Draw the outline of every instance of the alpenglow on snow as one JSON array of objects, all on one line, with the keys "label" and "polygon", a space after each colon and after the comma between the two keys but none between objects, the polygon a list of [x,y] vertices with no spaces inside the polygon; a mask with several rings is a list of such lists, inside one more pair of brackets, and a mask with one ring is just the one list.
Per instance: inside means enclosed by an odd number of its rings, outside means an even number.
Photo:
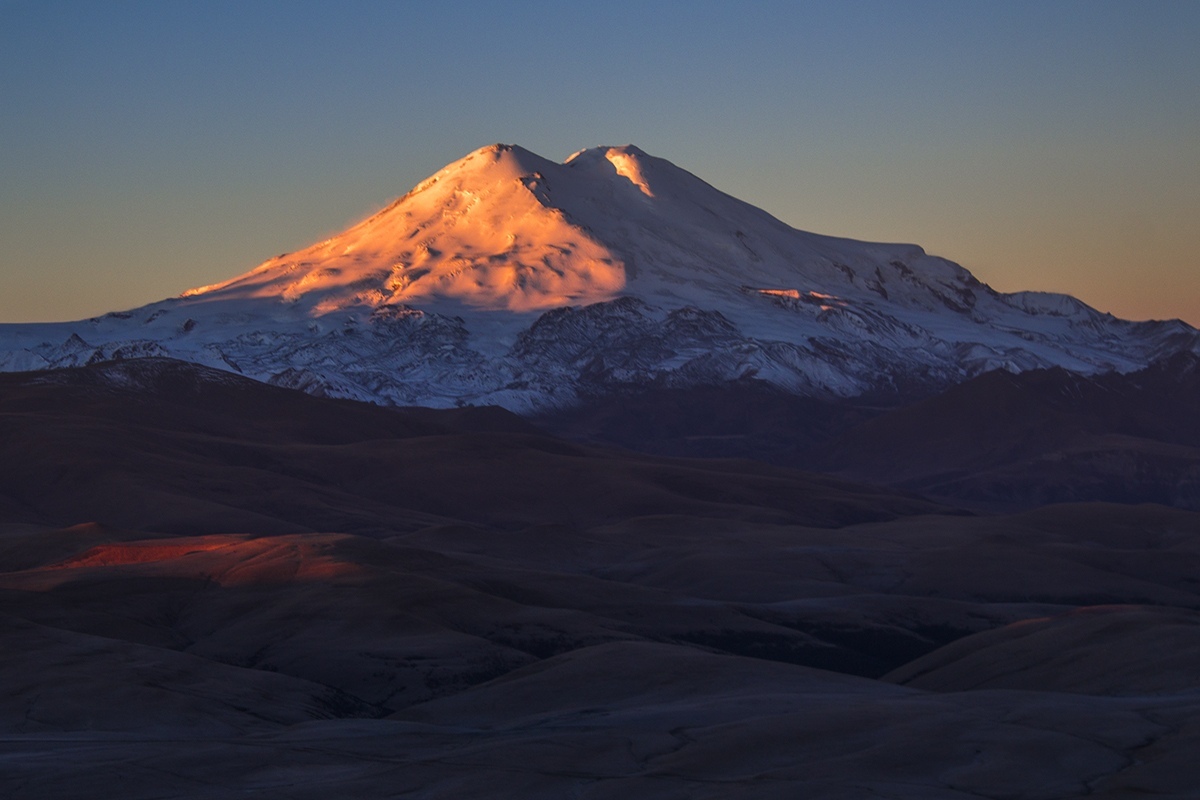
[{"label": "alpenglow on snow", "polygon": [[559,164],[513,145],[491,145],[445,167],[376,214],[332,238],[265,262],[246,274],[139,308],[72,323],[0,325],[0,370],[36,370],[116,359],[166,355],[317,394],[401,405],[497,404],[522,413],[573,404],[582,396],[642,386],[691,386],[757,378],[799,395],[838,397],[954,383],[995,368],[1019,371],[1056,365],[1081,374],[1135,370],[1177,351],[1200,352],[1200,332],[1179,321],[1134,323],[1100,313],[1070,296],[1035,292],[998,293],[949,260],[928,255],[916,245],[871,243],[802,232],[633,146],[586,148]]}]

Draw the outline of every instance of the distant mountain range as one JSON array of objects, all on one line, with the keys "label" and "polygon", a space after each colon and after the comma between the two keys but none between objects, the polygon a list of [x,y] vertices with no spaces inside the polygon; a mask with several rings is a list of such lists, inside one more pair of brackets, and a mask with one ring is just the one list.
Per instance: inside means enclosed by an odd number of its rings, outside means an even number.
[{"label": "distant mountain range", "polygon": [[245,275],[140,308],[73,323],[0,325],[0,371],[25,371],[149,356],[173,357],[320,395],[395,405],[499,405],[525,414],[570,408],[613,393],[763,382],[794,396],[826,398],[925,396],[988,371],[1059,368],[1080,376],[1136,371],[1179,353],[1200,353],[1200,332],[1180,321],[1129,322],[1104,314],[1065,294],[995,292],[964,269],[912,245],[866,243],[802,232],[710,186],[683,169],[631,146],[585,149],[559,165],[516,146],[492,145],[442,169],[380,212],[322,243],[268,260]]}]

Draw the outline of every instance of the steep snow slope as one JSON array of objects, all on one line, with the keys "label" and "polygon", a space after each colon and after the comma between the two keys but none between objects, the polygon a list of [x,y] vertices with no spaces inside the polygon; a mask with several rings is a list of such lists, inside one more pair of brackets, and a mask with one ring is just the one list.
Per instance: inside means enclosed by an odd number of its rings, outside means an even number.
[{"label": "steep snow slope", "polygon": [[300,251],[269,260],[251,272],[227,282],[186,292],[185,297],[232,298],[272,298],[301,303],[313,313],[323,314],[349,307],[454,299],[472,308],[514,311],[542,310],[573,303],[585,303],[614,298],[625,286],[625,272],[612,253],[547,201],[543,174],[563,168],[522,149],[494,147],[478,151],[443,169],[382,211],[337,236]]},{"label": "steep snow slope", "polygon": [[987,370],[1059,366],[1082,373],[1137,369],[1173,351],[1200,352],[1200,333],[1181,322],[1130,323],[1096,311],[1071,297],[1038,293],[999,294],[959,266],[910,245],[868,243],[801,232],[633,146],[588,148],[557,164],[516,146],[492,145],[444,168],[380,212],[329,240],[270,260],[244,275],[139,309],[75,323],[0,326],[0,370],[38,369],[115,358],[168,354],[312,392],[401,404],[499,403],[517,411],[572,403],[578,396],[629,384],[693,385],[756,377],[801,394],[850,396],[871,391],[952,383]]}]

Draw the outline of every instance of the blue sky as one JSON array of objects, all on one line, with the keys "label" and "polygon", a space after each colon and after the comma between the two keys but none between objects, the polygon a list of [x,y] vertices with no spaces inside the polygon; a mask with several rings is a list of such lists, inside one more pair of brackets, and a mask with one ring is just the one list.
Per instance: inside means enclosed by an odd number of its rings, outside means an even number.
[{"label": "blue sky", "polygon": [[802,229],[872,240],[910,241],[961,263],[995,288],[1065,291],[1124,317],[1200,317],[1200,2],[1041,2],[639,3],[159,2],[8,0],[0,10],[0,321],[70,319],[137,305],[232,276],[277,253],[318,240],[382,205],[440,167],[488,142],[514,142],[559,161],[581,147],[632,142]]}]

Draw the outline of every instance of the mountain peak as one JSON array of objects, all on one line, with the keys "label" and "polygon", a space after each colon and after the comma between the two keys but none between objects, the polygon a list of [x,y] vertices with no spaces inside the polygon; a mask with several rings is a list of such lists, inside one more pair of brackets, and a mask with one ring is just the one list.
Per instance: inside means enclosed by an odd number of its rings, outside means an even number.
[{"label": "mountain peak", "polygon": [[420,191],[427,183],[453,176],[488,174],[516,178],[542,170],[549,166],[556,166],[553,162],[516,144],[494,143],[478,149],[451,163],[415,187],[413,192]]},{"label": "mountain peak", "polygon": [[180,300],[76,323],[0,331],[0,369],[27,369],[151,355],[174,355],[316,393],[405,404],[499,403],[513,409],[569,404],[579,397],[619,385],[690,386],[756,378],[797,394],[851,395],[944,385],[990,369],[1023,370],[1057,366],[1079,373],[1136,369],[1176,351],[1200,352],[1200,333],[1180,323],[1128,323],[1099,313],[1074,298],[1034,293],[999,294],[954,263],[929,255],[915,245],[862,242],[800,231],[634,145],[592,147],[557,164],[515,144],[491,144],[450,163],[382,210],[333,237],[268,261],[229,281],[187,292]]},{"label": "mountain peak", "polygon": [[626,180],[646,196],[655,197],[649,183],[648,174],[652,158],[639,148],[631,144],[617,147],[609,146],[590,148],[576,152],[564,162],[565,166],[587,170],[612,170],[618,176]]},{"label": "mountain peak", "polygon": [[653,203],[663,186],[671,197],[727,197],[667,161],[650,156],[634,145],[596,147],[578,151],[560,165],[515,144],[496,143],[478,149],[439,170],[383,210],[338,235],[297,252],[279,256],[234,279],[184,292],[186,298],[271,298],[305,305],[316,316],[347,308],[446,301],[477,309],[524,312],[607,300],[619,296],[635,273],[634,254],[624,247],[630,233],[621,219],[630,213],[643,216],[642,225],[667,229],[691,222],[669,210],[670,200]]},{"label": "mountain peak", "polygon": [[380,212],[338,235],[297,252],[280,256],[231,281],[190,291],[185,296],[276,298],[284,302],[305,304],[315,316],[354,306],[376,307],[404,303],[448,301],[479,309],[523,312],[610,299],[626,284],[621,260],[570,220],[550,197],[550,183],[573,183],[561,180],[564,167],[516,145],[494,144],[475,151],[443,168]]},{"label": "mountain peak", "polygon": [[[958,265],[927,255],[916,246],[873,244],[810,234],[790,227],[765,212],[720,191],[690,173],[631,144],[585,148],[558,164],[517,145],[497,143],[483,147],[444,167],[383,210],[342,233],[297,252],[278,257],[231,281],[190,291],[186,297],[271,299],[291,304],[316,317],[349,309],[404,305],[511,312],[532,312],[605,301],[627,293],[665,306],[737,307],[759,335],[763,301],[829,314],[826,324],[863,328],[876,303],[922,311],[973,313],[978,293],[989,291]],[[779,336],[778,322],[760,334]]]}]

